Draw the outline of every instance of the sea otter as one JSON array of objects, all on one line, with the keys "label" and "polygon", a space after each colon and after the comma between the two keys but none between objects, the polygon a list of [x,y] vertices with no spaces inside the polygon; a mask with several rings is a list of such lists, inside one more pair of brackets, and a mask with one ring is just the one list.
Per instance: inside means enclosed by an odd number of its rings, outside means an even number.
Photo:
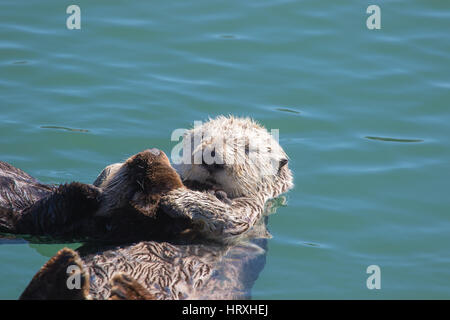
[{"label": "sea otter", "polygon": [[175,237],[190,226],[190,222],[185,219],[174,219],[163,214],[159,209],[160,197],[172,189],[185,188],[163,151],[152,149],[137,153],[121,165],[115,178],[102,188],[76,182],[57,186],[42,184],[24,172],[4,162],[0,162],[0,232],[41,236],[48,236],[53,239],[76,240],[107,240],[119,242]]},{"label": "sea otter", "polygon": [[[127,291],[131,283],[123,284],[121,274],[126,274],[143,286],[152,297],[159,299],[227,299],[248,298],[250,289],[264,264],[267,234],[265,214],[271,211],[272,200],[293,187],[293,180],[286,153],[265,128],[248,118],[219,117],[187,132],[184,138],[185,145],[183,152],[192,160],[200,153],[200,164],[190,160],[174,166],[187,188],[174,189],[162,196],[160,204],[166,213],[174,217],[187,218],[204,238],[216,241],[205,245],[201,243],[182,245],[171,242],[143,242],[131,245],[98,250],[79,250],[92,279],[90,293],[93,298],[110,298],[120,291],[123,298],[136,298],[135,290]],[[106,167],[93,184],[102,188],[115,178],[121,164],[114,164]],[[212,157],[223,161],[206,163],[204,155],[208,153]],[[199,140],[197,146],[192,142]]]},{"label": "sea otter", "polygon": [[[226,299],[249,298],[249,290],[264,264],[267,233],[265,225],[268,201],[293,187],[292,177],[285,152],[266,130],[252,120],[229,117],[219,117],[187,132],[183,141],[192,141],[200,137],[200,143],[195,149],[190,146],[184,150],[193,158],[200,152],[201,163],[191,163],[187,161],[176,167],[186,187],[176,188],[163,194],[159,203],[166,215],[189,223],[196,236],[201,235],[202,241],[181,243],[172,239],[145,241],[115,246],[84,246],[75,252],[69,249],[62,250],[41,269],[24,292],[21,298],[49,298],[53,297],[107,299]],[[102,189],[110,185],[120,184],[122,163],[106,167],[93,184]],[[77,291],[68,291],[63,280],[56,281],[52,276],[59,275],[57,279],[65,279],[67,265],[79,265],[83,286]],[[219,163],[207,161],[202,157],[206,151],[213,158],[223,158]],[[108,217],[108,211],[100,211],[102,217]],[[42,286],[41,283],[53,283],[53,286]]]}]

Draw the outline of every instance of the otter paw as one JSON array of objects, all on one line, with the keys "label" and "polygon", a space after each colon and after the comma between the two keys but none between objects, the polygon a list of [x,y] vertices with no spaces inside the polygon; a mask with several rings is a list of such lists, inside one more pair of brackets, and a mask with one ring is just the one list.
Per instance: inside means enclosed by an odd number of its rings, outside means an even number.
[{"label": "otter paw", "polygon": [[148,292],[148,290],[146,289],[134,279],[123,273],[120,273],[115,275],[111,281],[111,292],[109,300],[156,300],[155,296]]},{"label": "otter paw", "polygon": [[84,270],[82,262],[78,254],[70,248],[63,248],[43,266],[31,281],[20,297],[20,300],[82,300],[89,299],[89,278],[88,273]]}]

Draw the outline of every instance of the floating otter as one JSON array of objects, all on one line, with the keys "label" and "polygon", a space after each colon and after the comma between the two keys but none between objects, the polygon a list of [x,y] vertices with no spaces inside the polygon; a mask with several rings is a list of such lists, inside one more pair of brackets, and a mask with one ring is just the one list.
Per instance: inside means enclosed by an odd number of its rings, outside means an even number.
[{"label": "floating otter", "polygon": [[[206,123],[202,127],[189,130],[183,141],[192,141],[200,134],[200,148],[191,151],[191,157],[195,157],[197,152],[208,150],[211,156],[222,157],[224,163],[208,163],[201,157],[201,163],[183,163],[176,168],[186,187],[175,188],[162,194],[159,200],[159,208],[169,217],[180,220],[188,226],[185,230],[191,230],[205,242],[179,242],[176,237],[114,246],[84,246],[75,252],[64,248],[41,269],[24,292],[21,298],[40,298],[59,297],[55,292],[66,292],[59,295],[68,298],[119,299],[226,299],[248,298],[250,289],[264,264],[267,233],[264,217],[268,200],[276,197],[290,189],[293,185],[286,154],[265,129],[249,119],[219,117]],[[93,184],[101,189],[120,184],[124,176],[121,170],[123,164],[115,164],[106,168]],[[64,271],[70,264],[79,266],[83,285],[78,291],[67,291],[62,280],[69,276]],[[122,199],[111,199],[110,205],[96,211],[101,218],[109,218],[115,211],[106,208],[121,206]],[[255,147],[250,141],[266,148],[255,157]],[[54,284],[42,291],[38,285],[49,281]],[[217,240],[223,244],[207,243],[205,239]],[[228,160],[236,156],[240,161],[234,162]],[[218,147],[222,141],[227,148],[222,149]],[[57,282],[52,276],[59,274]],[[128,196],[126,202],[135,198]],[[240,153],[229,152],[240,149]]]}]

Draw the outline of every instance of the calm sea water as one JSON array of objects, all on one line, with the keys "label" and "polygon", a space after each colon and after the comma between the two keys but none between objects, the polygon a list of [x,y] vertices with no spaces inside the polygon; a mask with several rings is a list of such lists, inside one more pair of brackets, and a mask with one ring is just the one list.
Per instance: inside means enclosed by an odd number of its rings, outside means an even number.
[{"label": "calm sea water", "polygon": [[[270,217],[269,226],[274,237],[270,240],[266,265],[255,285],[252,296],[263,299],[356,298],[450,298],[450,201],[448,196],[450,173],[450,4],[440,0],[414,1],[290,1],[286,0],[230,1],[119,1],[109,2],[80,0],[75,2],[81,7],[81,30],[67,30],[66,23],[68,2],[53,0],[33,1],[2,0],[0,4],[0,159],[21,168],[47,184],[73,181],[92,182],[103,167],[149,147],[157,147],[169,152],[176,143],[169,140],[173,129],[192,127],[193,121],[224,114],[252,116],[270,129],[279,129],[281,143],[291,158],[290,165],[295,174],[296,187],[288,195],[288,204]],[[16,299],[42,264],[65,244],[40,245],[4,240],[0,243],[0,299]],[[366,8],[375,2],[381,7],[381,30],[368,30]],[[381,290],[368,290],[366,267],[377,264],[381,270]]]}]

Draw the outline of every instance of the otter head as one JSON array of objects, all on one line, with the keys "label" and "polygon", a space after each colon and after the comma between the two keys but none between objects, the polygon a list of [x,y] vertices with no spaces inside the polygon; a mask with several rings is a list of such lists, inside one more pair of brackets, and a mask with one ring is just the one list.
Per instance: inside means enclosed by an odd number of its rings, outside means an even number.
[{"label": "otter head", "polygon": [[238,118],[220,116],[188,131],[183,138],[183,157],[182,162],[177,168],[182,178],[185,183],[197,183],[209,185],[214,189],[224,190],[230,198],[259,196],[263,195],[266,200],[277,196],[291,188],[293,184],[292,174],[288,167],[288,157],[277,141],[265,128],[248,118]]},{"label": "otter head", "polygon": [[131,207],[148,216],[154,216],[158,206],[161,195],[175,189],[183,187],[180,177],[172,167],[165,153],[157,149],[149,149],[141,152],[127,159],[117,170],[113,177],[101,185],[103,190],[101,202],[101,207],[97,213],[98,216],[105,216],[109,215],[116,210],[120,210]]}]

